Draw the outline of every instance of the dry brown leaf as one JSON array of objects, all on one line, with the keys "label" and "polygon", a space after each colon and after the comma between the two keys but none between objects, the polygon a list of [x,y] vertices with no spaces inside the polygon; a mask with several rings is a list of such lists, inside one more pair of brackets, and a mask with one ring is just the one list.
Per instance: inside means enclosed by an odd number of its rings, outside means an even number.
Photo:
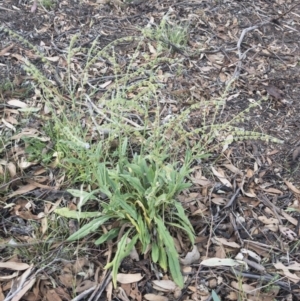
[{"label": "dry brown leaf", "polygon": [[225,258],[219,258],[214,257],[210,258],[203,260],[200,264],[207,267],[225,266],[238,266],[244,263],[240,262],[242,261],[233,260],[235,259]]},{"label": "dry brown leaf", "polygon": [[203,216],[203,213],[209,209],[207,208],[201,208],[197,210],[195,210],[192,214],[192,216],[198,215]]},{"label": "dry brown leaf", "polygon": [[168,301],[169,299],[167,297],[159,295],[151,294],[145,294],[144,297],[146,300],[151,301]]},{"label": "dry brown leaf", "polygon": [[282,212],[280,212],[282,216],[292,224],[296,226],[297,226],[298,222],[297,219],[294,218],[287,213],[283,210],[280,211]]},{"label": "dry brown leaf", "polygon": [[222,258],[222,259],[226,258],[227,254],[226,256],[226,251],[223,245],[216,245],[215,248],[215,252],[214,256],[218,258]]},{"label": "dry brown leaf", "polygon": [[270,85],[266,87],[266,89],[269,95],[273,97],[278,100],[281,100],[283,98],[284,92],[276,87],[272,85]]},{"label": "dry brown leaf", "polygon": [[44,216],[41,220],[41,230],[42,236],[45,234],[48,229],[48,219],[45,217]]},{"label": "dry brown leaf", "polygon": [[21,187],[7,196],[6,199],[8,199],[18,195],[24,194],[35,189],[36,187],[36,186],[32,184],[27,184],[29,185],[25,185]]},{"label": "dry brown leaf", "polygon": [[294,192],[298,194],[300,194],[300,190],[295,187],[292,183],[288,181],[284,181],[288,188]]},{"label": "dry brown leaf", "polygon": [[12,47],[13,49],[14,44],[9,44],[9,45],[3,48],[0,52],[0,56],[4,56]]},{"label": "dry brown leaf", "polygon": [[219,75],[220,81],[222,82],[226,82],[228,78],[228,77],[225,73],[221,72]]},{"label": "dry brown leaf", "polygon": [[280,151],[275,149],[267,153],[268,156],[271,156],[278,153]]},{"label": "dry brown leaf", "polygon": [[[68,289],[65,289],[59,286],[60,287],[55,287],[54,289],[59,296],[64,300],[71,301],[72,298],[70,296],[67,290]],[[39,294],[39,287],[40,286],[36,287],[35,295],[38,296]],[[36,301],[35,299],[34,301]]]},{"label": "dry brown leaf", "polygon": [[[0,281],[6,281],[12,279],[13,279],[18,276],[18,272],[15,272],[9,275],[4,276],[0,276]],[[1,284],[0,286],[1,288]]]},{"label": "dry brown leaf", "polygon": [[58,295],[54,289],[51,289],[47,290],[47,292],[46,297],[47,301],[62,301],[62,300],[59,295]]},{"label": "dry brown leaf", "polygon": [[237,174],[243,175],[243,172],[233,165],[231,164],[223,164],[224,168],[225,167],[234,173]]},{"label": "dry brown leaf", "polygon": [[238,297],[237,292],[232,291],[225,297],[228,299],[233,301],[238,300]]},{"label": "dry brown leaf", "polygon": [[192,183],[197,184],[203,186],[210,186],[211,184],[211,182],[205,178],[204,177],[200,178],[202,179],[194,178],[191,179]]},{"label": "dry brown leaf", "polygon": [[251,257],[255,259],[257,262],[261,262],[261,257],[259,256],[254,252],[250,250],[242,248],[241,250],[240,250],[242,254],[246,254]]},{"label": "dry brown leaf", "polygon": [[59,56],[56,56],[52,57],[45,57],[48,61],[55,62],[59,61],[60,57],[59,59]]},{"label": "dry brown leaf", "polygon": [[149,42],[148,44],[148,47],[151,54],[156,54],[157,52],[153,45],[152,46]]},{"label": "dry brown leaf", "polygon": [[93,287],[96,287],[96,283],[90,280],[85,280],[78,285],[77,286],[75,291],[78,293],[80,293],[89,289]]},{"label": "dry brown leaf", "polygon": [[28,269],[30,266],[28,264],[24,263],[9,261],[5,262],[0,262],[0,268],[3,268],[13,270],[19,271]]},{"label": "dry brown leaf", "polygon": [[37,215],[32,214],[30,211],[17,211],[16,209],[15,214],[16,215],[20,217],[25,220],[38,220],[44,217],[44,213],[42,213],[42,212]]},{"label": "dry brown leaf", "polygon": [[120,273],[118,274],[117,275],[117,280],[119,283],[126,284],[135,283],[140,281],[143,277],[140,273],[134,274],[126,274]]},{"label": "dry brown leaf", "polygon": [[224,56],[222,53],[217,53],[215,54],[210,54],[206,55],[207,59],[212,63],[219,64],[217,65],[221,65],[223,64]]},{"label": "dry brown leaf", "polygon": [[67,288],[73,288],[75,278],[74,280],[74,278],[72,274],[73,273],[65,273],[67,272],[63,273],[65,274],[59,275],[59,278],[63,285]]},{"label": "dry brown leaf", "polygon": [[[300,277],[297,276],[297,275],[290,272],[289,273],[289,269],[295,270],[295,266],[293,263],[292,267],[283,265],[283,263],[279,262],[273,264],[276,269],[282,270],[285,276],[290,280],[295,283],[298,283],[296,282],[300,281]],[[299,266],[299,263],[298,264]]]},{"label": "dry brown leaf", "polygon": [[200,254],[197,247],[195,246],[194,246],[192,251],[187,253],[184,259],[180,258],[180,263],[186,266],[191,264],[199,260],[200,256]]},{"label": "dry brown leaf", "polygon": [[83,257],[78,257],[76,260],[75,264],[73,265],[72,266],[72,272],[75,274],[77,274],[83,271],[85,266],[88,266],[89,262],[87,258]]},{"label": "dry brown leaf", "polygon": [[278,194],[282,195],[283,193],[283,192],[275,188],[271,188],[273,187],[269,188],[262,188],[263,191],[270,193]]},{"label": "dry brown leaf", "polygon": [[6,165],[6,166],[8,170],[11,177],[14,178],[16,175],[16,167],[14,163],[10,162]]},{"label": "dry brown leaf", "polygon": [[[13,301],[19,301],[30,288],[32,287],[36,280],[36,277],[30,278],[32,279],[27,280],[32,271],[33,267],[33,265],[32,265],[17,279],[12,288],[12,293],[13,293],[21,287],[23,288],[15,294],[13,294],[14,297],[10,300]],[[14,289],[15,287],[15,291]]]},{"label": "dry brown leaf", "polygon": [[0,301],[4,301],[5,299],[5,295],[4,295],[2,290],[2,286],[0,284]]},{"label": "dry brown leaf", "polygon": [[227,203],[227,201],[223,198],[219,197],[215,197],[214,199],[213,197],[211,201],[215,204],[220,205],[226,205]]},{"label": "dry brown leaf", "polygon": [[155,280],[153,281],[152,281],[154,285],[153,284],[153,288],[159,291],[166,292],[171,292],[175,291],[176,287],[176,285],[173,281],[169,280]]},{"label": "dry brown leaf", "polygon": [[290,241],[293,241],[297,239],[297,234],[293,231],[287,227],[280,225],[279,224],[279,229],[281,233],[287,237]]},{"label": "dry brown leaf", "polygon": [[292,156],[292,160],[295,161],[300,155],[300,146],[298,146],[293,152]]},{"label": "dry brown leaf", "polygon": [[14,106],[20,108],[25,108],[29,106],[24,102],[21,101],[17,99],[11,99],[13,100],[9,100],[7,103],[12,106]]},{"label": "dry brown leaf", "polygon": [[14,132],[16,132],[16,128],[11,124],[3,118],[2,117],[2,121],[5,126],[10,129]]},{"label": "dry brown leaf", "polygon": [[219,169],[218,171],[213,167],[211,167],[212,170],[215,176],[219,177],[218,178],[221,182],[223,184],[228,187],[232,188],[232,187],[231,183],[227,180],[225,175],[223,171]]},{"label": "dry brown leaf", "polygon": [[232,281],[231,284],[231,286],[235,289],[239,291],[242,291],[244,293],[251,294],[255,294],[256,292],[256,287],[249,285],[244,283],[244,284],[239,283],[235,281]]},{"label": "dry brown leaf", "polygon": [[231,241],[228,241],[227,239],[219,237],[217,237],[213,238],[218,242],[219,242],[224,245],[234,248],[240,248],[241,246],[235,242]]}]

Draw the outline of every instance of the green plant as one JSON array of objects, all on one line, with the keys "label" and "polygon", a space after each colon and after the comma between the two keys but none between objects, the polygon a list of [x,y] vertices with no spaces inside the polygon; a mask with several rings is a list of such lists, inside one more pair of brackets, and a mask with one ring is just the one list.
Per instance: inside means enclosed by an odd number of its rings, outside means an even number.
[{"label": "green plant", "polygon": [[48,10],[52,9],[55,5],[56,4],[54,0],[40,0],[40,4],[46,9]]},{"label": "green plant", "polygon": [[53,152],[48,153],[44,151],[47,149],[47,143],[42,141],[38,138],[34,137],[27,137],[25,136],[21,138],[25,143],[25,152],[28,156],[28,160],[31,161],[40,161],[46,164],[50,163],[52,158]]},{"label": "green plant", "polygon": [[162,19],[159,25],[157,25],[153,28],[149,29],[150,28],[142,29],[143,34],[148,37],[158,42],[157,49],[159,53],[165,49],[170,49],[176,52],[182,52],[187,45],[189,37],[189,28],[188,24],[183,23],[177,24],[171,21],[167,13]]},{"label": "green plant", "polygon": [[[190,173],[189,164],[190,157],[188,155],[185,162],[180,168],[175,164],[167,163],[164,156],[157,157],[152,155],[144,156],[136,155],[129,161],[126,155],[127,143],[125,139],[122,147],[122,155],[115,168],[108,168],[105,163],[101,163],[94,169],[94,174],[98,182],[99,189],[90,193],[85,194],[79,206],[79,211],[88,200],[96,198],[98,192],[104,193],[108,198],[109,202],[99,201],[102,208],[100,216],[95,218],[69,237],[68,241],[77,240],[94,232],[98,232],[101,225],[110,220],[119,222],[119,227],[113,228],[106,233],[101,235],[94,243],[98,245],[117,237],[124,225],[128,228],[119,242],[115,257],[105,268],[112,268],[113,274],[113,280],[115,284],[118,268],[123,258],[127,256],[136,242],[140,243],[142,253],[146,253],[151,248],[152,261],[157,262],[166,271],[168,267],[174,280],[180,287],[184,286],[177,253],[172,236],[172,229],[177,229],[186,233],[193,245],[194,241],[194,232],[181,204],[176,200],[176,196],[191,185],[185,182],[186,176]],[[81,191],[71,191],[76,196],[82,195]],[[79,219],[82,215],[77,213]],[[57,209],[57,213],[63,212]],[[127,238],[131,238],[128,244]]]},{"label": "green plant", "polygon": [[[47,118],[51,120],[51,125],[46,131],[53,144],[51,155],[55,155],[57,165],[67,174],[68,185],[85,184],[83,190],[71,190],[73,195],[79,197],[78,211],[69,211],[66,207],[55,211],[64,216],[81,219],[93,218],[68,240],[75,240],[92,233],[99,233],[99,226],[118,220],[118,225],[101,235],[94,243],[101,244],[113,239],[119,244],[113,259],[105,268],[112,268],[114,283],[119,265],[135,244],[143,254],[151,250],[152,261],[157,262],[165,271],[168,267],[174,279],[179,286],[183,286],[183,280],[180,272],[178,258],[172,237],[174,229],[179,229],[187,234],[192,244],[194,239],[193,229],[180,203],[176,201],[176,195],[190,186],[185,180],[190,172],[190,164],[196,159],[203,159],[222,145],[229,145],[233,140],[248,139],[274,139],[261,133],[247,132],[235,126],[246,116],[251,107],[224,123],[217,122],[218,116],[222,113],[232,82],[228,83],[224,92],[219,99],[201,100],[191,98],[191,104],[162,119],[161,112],[163,107],[159,93],[163,93],[164,82],[168,76],[161,72],[166,64],[180,70],[182,64],[180,59],[171,59],[163,57],[166,47],[166,41],[182,49],[187,43],[187,30],[185,25],[172,27],[166,17],[156,29],[150,32],[142,31],[142,36],[121,38],[99,49],[96,39],[89,49],[76,47],[78,36],[72,36],[67,54],[64,58],[66,65],[66,72],[60,79],[55,68],[34,45],[7,29],[5,31],[34,51],[53,74],[57,84],[49,80],[38,67],[27,60],[24,68],[32,77],[35,83],[35,92],[39,91],[40,102],[44,102],[49,111]],[[134,51],[128,54],[129,59],[121,66],[118,61],[118,45],[128,44],[135,45]],[[34,159],[43,160],[36,151],[42,148],[38,141],[28,140],[27,144]],[[158,42],[156,57],[145,54],[145,46],[151,39]],[[197,113],[200,126],[189,131],[189,118]],[[94,71],[103,68],[103,77],[94,83]],[[90,201],[101,206],[100,211],[89,211]],[[109,201],[101,199],[100,193],[105,194]],[[86,58],[79,61],[78,57]],[[120,236],[119,231],[125,235]]]}]

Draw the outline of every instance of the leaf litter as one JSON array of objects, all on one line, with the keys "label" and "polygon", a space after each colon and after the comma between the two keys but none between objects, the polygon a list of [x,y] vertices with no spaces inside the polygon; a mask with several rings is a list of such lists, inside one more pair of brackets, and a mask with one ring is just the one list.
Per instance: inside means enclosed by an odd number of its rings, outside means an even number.
[{"label": "leaf litter", "polygon": [[[102,47],[119,37],[125,36],[136,29],[158,24],[172,6],[171,16],[173,22],[188,20],[191,29],[188,44],[190,49],[179,50],[176,45],[171,46],[175,56],[183,56],[185,75],[175,76],[171,65],[160,77],[166,84],[166,90],[161,92],[164,107],[161,112],[161,121],[168,122],[170,109],[174,114],[197,101],[220,96],[222,89],[234,73],[239,76],[227,98],[221,122],[247,108],[249,103],[256,102],[263,96],[270,97],[255,108],[239,125],[242,130],[259,129],[286,141],[283,145],[266,144],[255,141],[243,141],[232,144],[230,133],[219,133],[218,138],[229,141],[211,157],[196,165],[191,176],[193,186],[178,197],[188,213],[196,234],[195,245],[190,247],[180,231],[172,235],[180,254],[186,289],[180,290],[168,275],[152,265],[149,256],[141,260],[136,256],[122,261],[118,275],[118,289],[114,290],[111,284],[111,275],[103,268],[114,250],[112,245],[106,250],[98,249],[88,240],[79,243],[75,248],[59,238],[47,238],[47,231],[55,216],[50,214],[62,203],[71,212],[77,210],[77,200],[65,190],[70,188],[64,182],[65,176],[56,171],[58,154],[51,153],[51,170],[36,159],[28,158],[21,137],[34,138],[44,143],[40,151],[51,152],[50,141],[40,130],[39,117],[24,124],[24,117],[29,110],[38,112],[45,118],[50,113],[41,100],[43,91],[38,88],[28,94],[21,83],[31,80],[21,72],[21,66],[27,58],[38,59],[37,55],[3,36],[0,71],[4,78],[13,78],[16,88],[1,91],[2,135],[9,135],[12,142],[1,146],[2,159],[0,173],[4,180],[1,186],[1,225],[0,300],[80,300],[91,294],[90,300],[96,300],[104,291],[108,301],[117,297],[122,300],[210,300],[218,297],[222,300],[295,300],[300,297],[299,276],[299,197],[300,193],[298,105],[297,101],[300,91],[294,76],[299,73],[299,7],[291,2],[274,1],[272,7],[261,1],[246,8],[239,2],[220,1],[215,5],[205,2],[174,2],[149,0],[136,2],[108,1],[101,2],[88,1],[78,4],[65,1],[56,5],[55,14],[51,14],[41,5],[9,1],[1,5],[0,19],[16,32],[22,31],[32,38],[32,28],[38,27],[37,43],[45,52],[48,61],[57,64],[56,73],[51,75],[51,80],[60,86],[67,64],[63,54],[69,44],[68,31],[82,32],[80,45],[88,45],[101,32],[99,42]],[[95,66],[89,75],[91,85],[95,78],[99,86],[99,94],[104,93],[115,79],[113,73],[104,78],[110,63],[105,61]],[[191,132],[201,126],[203,111],[192,112],[187,126]],[[133,43],[119,46],[123,56],[118,57],[121,65],[126,56],[132,55]],[[73,80],[77,83],[82,57],[72,62]],[[151,41],[144,47],[154,58],[159,48],[158,42]],[[45,246],[46,266],[39,257],[39,245]],[[143,64],[144,59],[139,52],[135,65]],[[24,248],[38,258],[29,260]],[[138,128],[137,120],[128,119],[131,125]],[[82,120],[92,123],[81,110]],[[72,230],[62,222],[56,226]],[[206,107],[206,115],[210,115],[212,108]],[[81,29],[72,19],[81,21]],[[66,103],[71,99],[65,94]],[[56,29],[52,32],[51,21]],[[45,70],[52,73],[46,64]]]}]

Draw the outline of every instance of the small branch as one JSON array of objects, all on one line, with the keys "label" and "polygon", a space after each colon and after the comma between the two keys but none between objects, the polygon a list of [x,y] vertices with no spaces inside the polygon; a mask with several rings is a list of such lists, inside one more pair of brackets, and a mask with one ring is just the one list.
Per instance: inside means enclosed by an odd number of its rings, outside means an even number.
[{"label": "small branch", "polygon": [[242,62],[245,58],[247,53],[249,50],[247,50],[243,53],[241,50],[241,45],[246,34],[249,32],[264,26],[271,23],[276,23],[295,8],[295,7],[299,5],[300,3],[298,3],[294,5],[288,10],[284,13],[279,15],[277,18],[273,18],[266,21],[260,23],[256,25],[246,28],[243,30],[237,43],[238,57],[239,60],[234,72],[233,79],[237,79],[239,77],[242,66]]}]

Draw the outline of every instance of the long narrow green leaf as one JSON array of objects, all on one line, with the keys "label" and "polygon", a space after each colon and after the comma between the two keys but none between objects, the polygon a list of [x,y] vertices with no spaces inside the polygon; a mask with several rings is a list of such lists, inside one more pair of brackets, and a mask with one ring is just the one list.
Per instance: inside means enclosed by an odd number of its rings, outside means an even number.
[{"label": "long narrow green leaf", "polygon": [[137,178],[129,175],[123,174],[119,176],[126,180],[129,185],[133,188],[141,195],[143,195],[145,191],[145,189],[141,184],[140,180]]},{"label": "long narrow green leaf", "polygon": [[155,216],[155,221],[158,227],[158,234],[161,238],[165,246],[168,259],[169,268],[174,281],[179,287],[183,288],[184,284],[183,282],[183,278],[180,270],[180,266],[178,257],[179,257],[174,244],[174,241],[169,232],[165,226],[162,220],[156,217]]},{"label": "long narrow green leaf", "polygon": [[194,232],[192,232],[190,228],[186,225],[180,221],[178,222],[181,224],[175,223],[169,223],[168,221],[167,225],[168,225],[179,228],[180,229],[184,230],[187,234],[189,238],[189,239],[191,242],[191,244],[194,244],[195,238]]},{"label": "long narrow green leaf", "polygon": [[167,252],[168,262],[171,274],[175,283],[181,288],[185,287],[184,286],[184,283],[182,274],[181,273],[179,261],[177,256],[172,252]]},{"label": "long narrow green leaf", "polygon": [[106,233],[101,236],[100,238],[95,241],[95,245],[99,245],[118,236],[120,230],[119,228],[115,228],[113,229],[112,229]]},{"label": "long narrow green leaf", "polygon": [[160,267],[164,270],[162,271],[167,271],[168,265],[166,250],[165,251],[164,247],[160,247],[159,250],[159,263]]},{"label": "long narrow green leaf", "polygon": [[151,254],[152,260],[154,263],[158,263],[157,262],[159,259],[159,250],[158,246],[156,242],[153,242],[152,245]]},{"label": "long narrow green leaf", "polygon": [[102,213],[100,212],[81,212],[68,209],[70,208],[65,207],[64,208],[60,208],[56,209],[55,210],[54,212],[60,215],[68,218],[77,219],[79,219],[77,220],[87,218],[98,217],[102,215]]},{"label": "long narrow green leaf", "polygon": [[91,233],[95,232],[100,226],[108,220],[111,218],[108,216],[101,216],[101,217],[94,220],[85,225],[80,229],[69,237],[66,241],[70,241],[77,240],[90,234]]},{"label": "long narrow green leaf", "polygon": [[127,237],[128,239],[129,230],[121,239],[119,243],[118,244],[117,251],[113,260],[105,266],[105,269],[108,269],[112,267],[112,276],[114,287],[116,287],[117,275],[118,269],[123,259],[128,256],[134,246],[135,245],[138,238],[138,235],[134,236],[128,244],[127,241]]},{"label": "long narrow green leaf", "polygon": [[120,207],[124,209],[126,213],[130,215],[136,221],[138,216],[136,210],[134,206],[132,206],[125,201],[121,195],[120,196],[116,196],[114,199]]}]

